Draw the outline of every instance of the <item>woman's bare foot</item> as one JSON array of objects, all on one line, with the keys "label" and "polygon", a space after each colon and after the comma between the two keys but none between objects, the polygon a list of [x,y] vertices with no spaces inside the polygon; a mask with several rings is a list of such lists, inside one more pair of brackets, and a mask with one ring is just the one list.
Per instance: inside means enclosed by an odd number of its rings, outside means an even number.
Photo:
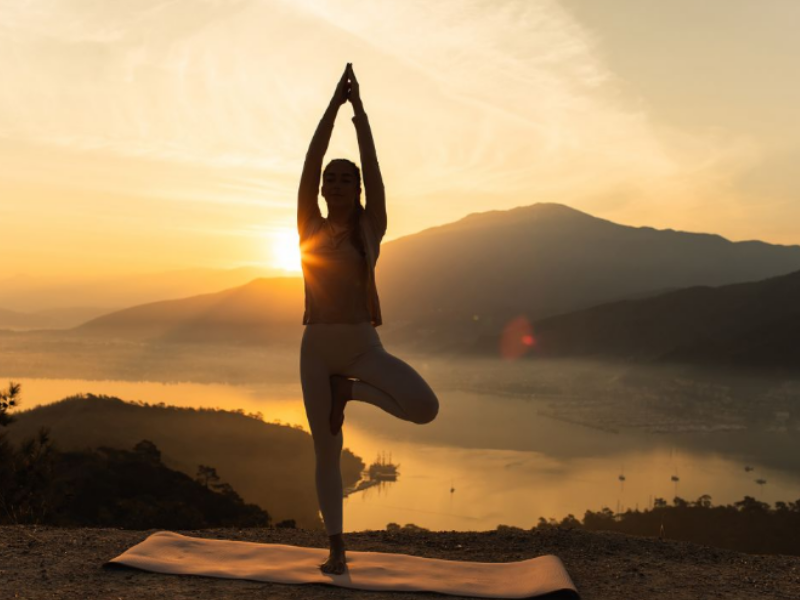
[{"label": "woman's bare foot", "polygon": [[343,574],[346,568],[346,564],[345,547],[342,538],[342,534],[330,536],[330,553],[326,562],[320,565],[320,569],[325,573],[334,574]]},{"label": "woman's bare foot", "polygon": [[344,419],[344,412],[347,401],[352,400],[353,381],[341,375],[334,375],[330,377],[332,396],[332,401],[330,417],[330,429],[333,436],[337,435],[341,429]]}]

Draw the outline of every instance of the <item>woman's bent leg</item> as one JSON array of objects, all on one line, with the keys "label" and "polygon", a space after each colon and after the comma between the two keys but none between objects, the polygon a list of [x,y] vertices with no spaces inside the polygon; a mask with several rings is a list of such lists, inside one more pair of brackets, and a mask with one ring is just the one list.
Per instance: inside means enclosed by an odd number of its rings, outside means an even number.
[{"label": "woman's bent leg", "polygon": [[315,358],[307,353],[301,352],[301,381],[306,412],[313,439],[316,458],[315,478],[318,501],[328,535],[342,534],[343,524],[343,490],[340,467],[340,459],[343,443],[343,437],[340,431],[335,437],[330,433],[329,422],[331,403],[330,372],[323,360]]},{"label": "woman's bent leg", "polygon": [[391,414],[405,420],[420,424],[428,423],[437,416],[439,408],[439,400],[426,381],[409,365],[400,359],[390,354],[381,346],[373,346],[349,366],[343,375],[359,379],[353,384],[353,399],[366,402],[379,407]]}]

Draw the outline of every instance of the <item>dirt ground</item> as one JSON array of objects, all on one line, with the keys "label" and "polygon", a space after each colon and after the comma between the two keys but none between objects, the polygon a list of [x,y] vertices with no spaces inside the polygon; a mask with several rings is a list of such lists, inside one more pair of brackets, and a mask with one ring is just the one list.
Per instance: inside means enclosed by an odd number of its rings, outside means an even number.
[{"label": "dirt ground", "polygon": [[[800,599],[800,557],[749,555],[682,542],[633,537],[617,534],[554,529],[529,531],[509,530],[478,532],[405,532],[369,531],[344,534],[348,550],[390,552],[461,561],[496,562],[516,561],[553,553],[561,558],[584,600],[623,600],[770,599]],[[380,592],[353,590],[327,585],[289,585],[193,576],[162,575],[133,569],[104,569],[103,564],[156,531],[18,526],[0,526],[0,599],[150,600],[181,599],[203,600],[244,599],[347,598],[384,600],[417,597],[457,598],[434,593]],[[190,536],[326,548],[325,532],[287,529],[212,529],[177,532]]]}]

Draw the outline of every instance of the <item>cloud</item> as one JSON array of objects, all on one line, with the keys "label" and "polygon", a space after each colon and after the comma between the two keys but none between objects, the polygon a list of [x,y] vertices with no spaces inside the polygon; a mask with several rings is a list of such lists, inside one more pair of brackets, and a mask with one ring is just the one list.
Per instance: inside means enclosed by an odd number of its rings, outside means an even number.
[{"label": "cloud", "polygon": [[[346,61],[354,62],[393,207],[389,239],[482,210],[509,208],[538,201],[564,201],[604,216],[676,226],[681,215],[696,215],[696,204],[711,198],[724,208],[735,173],[757,159],[761,150],[745,139],[721,132],[696,134],[677,131],[655,122],[644,101],[631,93],[603,61],[597,39],[553,0],[445,0],[433,3],[414,0],[151,1],[95,3],[82,0],[54,0],[47,3],[4,3],[0,32],[0,161],[20,167],[14,176],[48,179],[53,186],[91,186],[185,201],[200,200],[256,211],[241,218],[273,218],[290,224],[299,173],[309,141]],[[347,105],[330,142],[329,156],[359,156]],[[51,158],[44,172],[35,157],[25,166],[18,147]],[[69,173],[58,161],[68,154]]]}]

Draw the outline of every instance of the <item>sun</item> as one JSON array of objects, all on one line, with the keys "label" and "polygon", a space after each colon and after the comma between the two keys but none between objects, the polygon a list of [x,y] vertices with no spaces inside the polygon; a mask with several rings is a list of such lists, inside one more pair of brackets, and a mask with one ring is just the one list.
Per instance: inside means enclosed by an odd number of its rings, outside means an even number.
[{"label": "sun", "polygon": [[299,272],[302,270],[299,244],[299,239],[296,231],[278,231],[272,235],[273,241],[272,249],[273,265],[278,268],[294,272]]}]

